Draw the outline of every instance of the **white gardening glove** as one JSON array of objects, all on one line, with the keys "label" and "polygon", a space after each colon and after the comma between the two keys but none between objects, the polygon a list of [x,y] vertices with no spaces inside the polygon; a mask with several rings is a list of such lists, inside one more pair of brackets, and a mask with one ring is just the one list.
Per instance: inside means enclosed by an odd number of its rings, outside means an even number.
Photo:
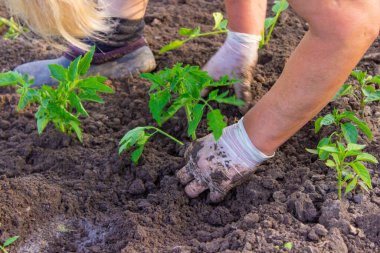
[{"label": "white gardening glove", "polygon": [[186,185],[185,191],[189,197],[194,198],[207,189],[210,189],[210,200],[213,202],[218,202],[222,200],[229,190],[236,186],[246,179],[248,175],[254,172],[259,164],[272,156],[268,156],[259,151],[251,142],[245,130],[243,123],[243,118],[239,122],[224,129],[222,137],[216,142],[212,133],[198,140],[189,147],[186,153],[188,161],[185,167],[177,172],[177,176],[182,184]]},{"label": "white gardening glove", "polygon": [[[261,41],[261,36],[229,31],[226,40],[223,45],[211,59],[207,63],[204,67],[203,70],[207,71],[213,78],[217,80],[221,77],[227,74],[230,78],[231,77],[242,81],[234,85],[235,93],[237,97],[245,101],[246,105],[241,110],[245,113],[250,106],[252,98],[251,87],[253,69],[257,65],[259,42]],[[206,95],[208,91],[204,91],[202,95]]]}]

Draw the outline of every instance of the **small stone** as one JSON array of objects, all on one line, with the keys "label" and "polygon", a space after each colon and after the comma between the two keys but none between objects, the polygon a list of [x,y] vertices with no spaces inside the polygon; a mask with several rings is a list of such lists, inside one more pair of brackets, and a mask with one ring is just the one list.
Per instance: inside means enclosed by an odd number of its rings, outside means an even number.
[{"label": "small stone", "polygon": [[159,19],[155,18],[154,19],[151,24],[151,26],[158,26],[162,24],[162,23]]},{"label": "small stone", "polygon": [[312,229],[308,234],[308,239],[312,240],[313,241],[319,241],[320,238],[319,237],[316,233],[314,229]]},{"label": "small stone", "polygon": [[271,220],[264,220],[262,223],[265,228],[272,228],[273,224]]},{"label": "small stone", "polygon": [[353,227],[355,226],[349,225],[349,233],[353,235],[357,235],[358,233],[358,232],[357,228]]},{"label": "small stone", "polygon": [[278,202],[282,203],[286,201],[286,197],[284,193],[280,191],[277,191],[273,193],[273,196],[272,196],[275,201]]},{"label": "small stone", "polygon": [[380,206],[380,197],[374,196],[373,196],[371,200],[372,200],[372,202]]},{"label": "small stone", "polygon": [[320,224],[316,224],[313,228],[315,231],[317,235],[322,236],[326,236],[328,233],[328,231],[324,226]]},{"label": "small stone", "polygon": [[355,194],[353,198],[355,203],[360,204],[362,203],[364,199],[364,195],[362,194]]},{"label": "small stone", "polygon": [[145,192],[145,187],[143,181],[140,179],[135,179],[130,186],[128,190],[129,193],[133,195],[136,195],[141,194]]},{"label": "small stone", "polygon": [[255,224],[259,222],[260,218],[260,216],[256,213],[250,213],[246,215],[245,215],[243,219],[244,227],[248,228],[252,228],[256,225]]}]

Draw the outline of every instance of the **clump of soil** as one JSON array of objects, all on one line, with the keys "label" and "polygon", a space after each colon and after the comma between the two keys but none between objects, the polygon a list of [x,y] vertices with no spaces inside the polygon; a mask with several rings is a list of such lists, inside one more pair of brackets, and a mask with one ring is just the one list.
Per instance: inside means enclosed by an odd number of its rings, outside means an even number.
[{"label": "clump of soil", "polygon": [[[345,201],[337,201],[335,173],[305,151],[306,147],[314,147],[319,137],[314,135],[311,123],[278,150],[276,157],[262,165],[250,181],[232,191],[222,203],[214,206],[208,202],[206,192],[196,199],[188,200],[174,173],[184,165],[183,153],[185,149],[159,136],[149,143],[138,166],[133,165],[127,155],[117,156],[118,140],[131,128],[153,123],[147,105],[149,83],[139,78],[113,81],[117,94],[105,96],[105,105],[87,104],[91,117],[83,121],[84,145],[72,137],[63,136],[50,126],[42,136],[37,135],[33,108],[20,112],[16,112],[17,96],[10,88],[0,90],[0,241],[17,234],[21,236],[10,252],[213,252],[285,252],[283,245],[287,242],[293,242],[293,252],[380,252],[380,174],[377,166],[370,166],[374,189],[370,194],[356,193],[348,194]],[[179,27],[194,27],[198,25],[206,29],[212,29],[211,12],[224,11],[222,1],[194,0],[181,1],[159,0],[150,2],[146,19],[146,36],[156,55],[159,69],[181,62],[202,66],[223,42],[223,36],[203,38],[167,54],[158,55],[159,48],[171,40]],[[283,14],[268,46],[261,51],[253,85],[253,91],[256,101],[269,90],[280,74],[288,57],[309,27],[289,9]],[[61,53],[37,40],[28,41],[20,37],[15,41],[1,41],[0,71],[7,71],[20,64],[28,61],[55,57]],[[379,107],[375,105],[368,109],[367,119],[374,129],[375,137],[367,151],[376,155],[380,153],[378,123]],[[171,134],[188,142],[183,121],[181,114],[163,127]],[[375,75],[380,68],[373,59],[361,61],[359,68]],[[235,108],[221,106],[230,123],[241,117]],[[378,52],[379,38],[368,52]],[[207,135],[206,126],[202,126],[198,136]]]}]

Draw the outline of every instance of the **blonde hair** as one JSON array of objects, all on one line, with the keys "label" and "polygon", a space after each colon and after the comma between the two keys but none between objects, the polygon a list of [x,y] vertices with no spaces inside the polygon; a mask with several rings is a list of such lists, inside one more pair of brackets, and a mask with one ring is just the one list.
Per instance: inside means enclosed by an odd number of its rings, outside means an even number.
[{"label": "blonde hair", "polygon": [[56,36],[62,37],[71,44],[83,49],[88,49],[89,46],[80,41],[80,38],[90,37],[91,38],[101,38],[103,34],[110,31],[112,25],[107,22],[108,16],[104,10],[104,6],[102,1],[90,0],[4,0],[5,3],[11,15],[23,21],[32,31],[49,41]]}]

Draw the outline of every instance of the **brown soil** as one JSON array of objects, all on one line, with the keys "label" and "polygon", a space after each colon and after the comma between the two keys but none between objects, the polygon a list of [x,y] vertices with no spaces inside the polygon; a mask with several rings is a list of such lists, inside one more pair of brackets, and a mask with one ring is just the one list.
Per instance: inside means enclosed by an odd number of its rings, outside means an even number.
[{"label": "brown soil", "polygon": [[[63,136],[50,126],[42,136],[37,135],[33,113],[35,108],[20,112],[16,112],[17,96],[12,89],[0,89],[0,242],[12,235],[20,235],[20,239],[10,248],[10,252],[126,252],[284,252],[284,242],[293,242],[293,252],[380,252],[380,174],[377,166],[370,166],[374,189],[370,194],[354,193],[348,195],[346,201],[337,201],[335,173],[306,152],[304,148],[315,146],[319,137],[313,134],[312,123],[308,125],[278,150],[276,157],[261,166],[251,181],[234,189],[220,205],[209,204],[206,193],[193,200],[188,199],[174,174],[184,163],[183,155],[185,148],[176,145],[166,139],[158,137],[148,144],[140,164],[134,167],[127,155],[117,156],[118,140],[131,128],[153,123],[147,105],[148,83],[139,78],[115,81],[116,95],[105,96],[105,105],[86,105],[92,117],[84,120],[84,145],[80,144],[75,138]],[[146,19],[146,36],[156,55],[159,69],[181,62],[188,64],[203,65],[222,43],[223,36],[200,39],[168,54],[158,55],[159,47],[171,40],[180,26],[193,27],[197,25],[209,30],[212,26],[211,12],[223,10],[222,0],[157,0],[150,3]],[[280,74],[288,57],[309,27],[289,9],[281,18],[269,46],[260,51],[260,60],[256,69],[253,92],[256,100],[268,91]],[[24,62],[54,57],[60,53],[39,41],[20,38],[15,41],[1,41],[0,71],[6,71]],[[367,109],[367,117],[376,135],[368,151],[376,156],[380,153],[378,124],[379,120],[378,105]],[[180,116],[163,127],[170,133],[189,142]],[[371,74],[379,74],[378,59],[369,59],[359,63],[359,68],[366,70]],[[226,112],[230,123],[241,117],[236,108],[220,107]],[[368,53],[379,52],[379,38]],[[199,136],[206,135],[206,127],[201,127]],[[356,102],[348,102],[349,107],[357,108]]]}]

